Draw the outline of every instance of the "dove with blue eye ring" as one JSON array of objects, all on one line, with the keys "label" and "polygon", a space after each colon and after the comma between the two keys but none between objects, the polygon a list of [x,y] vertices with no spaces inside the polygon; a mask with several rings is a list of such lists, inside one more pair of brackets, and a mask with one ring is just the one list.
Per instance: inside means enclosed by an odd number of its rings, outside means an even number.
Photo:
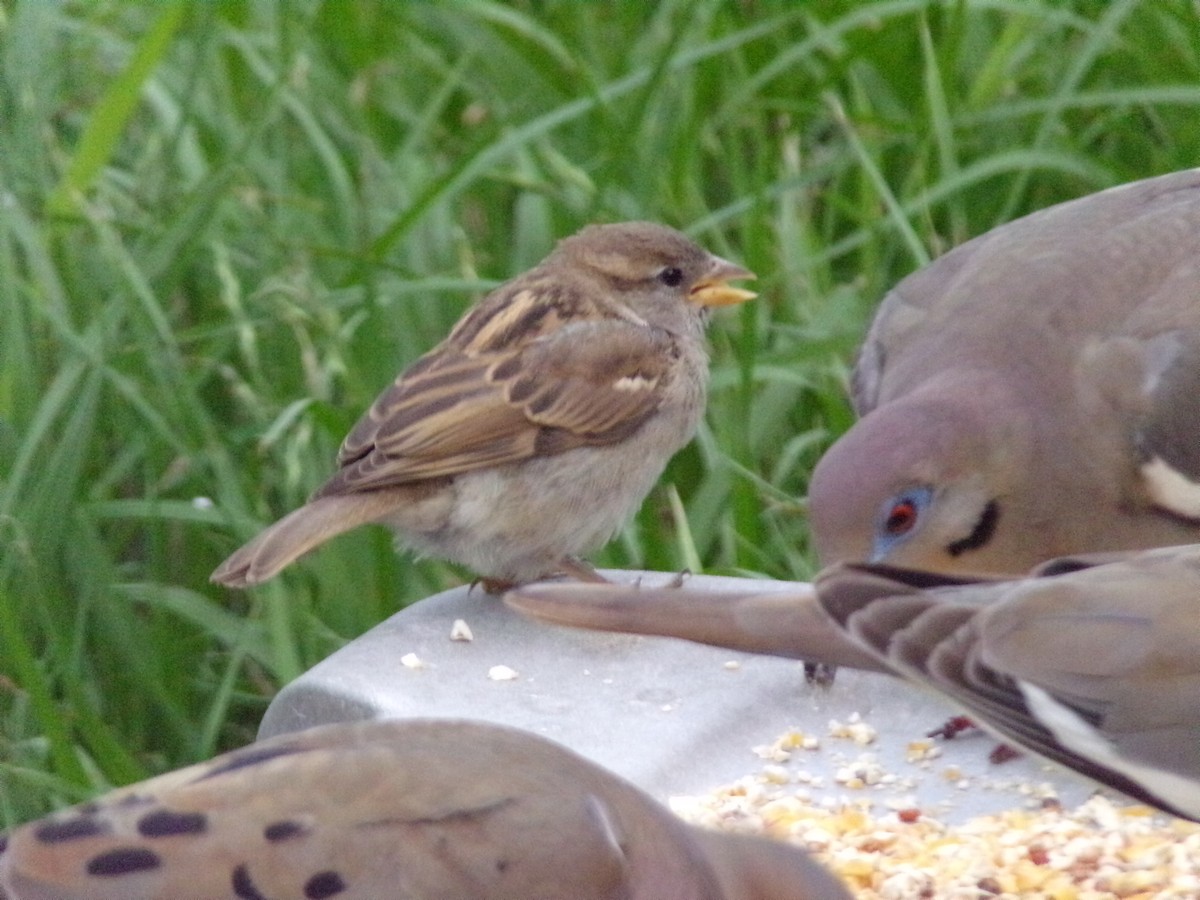
[{"label": "dove with blue eye ring", "polygon": [[1019,574],[1054,556],[1147,548],[1200,541],[1200,196],[1200,170],[1188,170],[1115,187],[1025,216],[966,242],[899,282],[883,300],[855,363],[852,394],[859,420],[825,453],[812,474],[808,497],[814,545],[821,563],[862,561],[944,572]]}]

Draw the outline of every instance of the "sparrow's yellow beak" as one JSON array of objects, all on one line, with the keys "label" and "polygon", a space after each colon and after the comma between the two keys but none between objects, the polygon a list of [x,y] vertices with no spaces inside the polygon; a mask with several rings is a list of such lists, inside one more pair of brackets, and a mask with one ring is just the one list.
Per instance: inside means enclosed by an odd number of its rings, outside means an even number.
[{"label": "sparrow's yellow beak", "polygon": [[690,290],[690,301],[698,306],[707,307],[727,306],[742,303],[756,297],[756,292],[730,286],[726,282],[731,280],[754,279],[756,275],[740,266],[715,256],[713,265],[709,273]]}]

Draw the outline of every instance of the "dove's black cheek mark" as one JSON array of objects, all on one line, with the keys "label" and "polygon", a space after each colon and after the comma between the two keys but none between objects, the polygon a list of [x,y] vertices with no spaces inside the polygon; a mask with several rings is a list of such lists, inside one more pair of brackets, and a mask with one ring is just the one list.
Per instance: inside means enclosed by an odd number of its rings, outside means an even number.
[{"label": "dove's black cheek mark", "polygon": [[946,551],[955,558],[965,552],[981,548],[991,540],[995,533],[1000,515],[1000,510],[996,501],[992,500],[988,502],[970,534],[946,546]]}]

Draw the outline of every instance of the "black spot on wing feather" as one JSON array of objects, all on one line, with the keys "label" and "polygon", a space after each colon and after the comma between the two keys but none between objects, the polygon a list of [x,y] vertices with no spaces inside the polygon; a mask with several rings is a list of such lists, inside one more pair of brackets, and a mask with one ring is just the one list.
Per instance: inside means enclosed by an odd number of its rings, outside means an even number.
[{"label": "black spot on wing feather", "polygon": [[107,822],[96,817],[84,815],[46,822],[36,827],[33,835],[37,841],[44,844],[54,844],[106,834],[111,830]]},{"label": "black spot on wing feather", "polygon": [[196,812],[174,812],[162,809],[148,813],[140,818],[137,823],[138,832],[143,836],[153,838],[204,833],[207,829],[207,819],[204,814]]},{"label": "black spot on wing feather", "polygon": [[197,778],[196,782],[203,781],[245,768],[260,764],[273,759],[305,752],[305,748],[297,745],[287,744],[287,745],[267,747],[263,748],[252,747],[239,751],[235,751],[231,754],[220,764],[206,772]]},{"label": "black spot on wing feather", "polygon": [[304,895],[307,900],[323,900],[341,893],[346,890],[347,885],[336,871],[328,870],[313,875],[306,883],[304,887]]},{"label": "black spot on wing feather", "polygon": [[264,829],[263,835],[266,840],[273,843],[284,841],[305,835],[308,830],[304,825],[298,822],[289,820],[281,820],[267,825]]},{"label": "black spot on wing feather", "polygon": [[159,868],[162,864],[161,858],[151,850],[139,847],[124,847],[108,851],[91,858],[86,865],[86,870],[89,875],[101,877],[117,877]]},{"label": "black spot on wing feather", "polygon": [[243,900],[270,900],[259,891],[253,881],[245,864],[239,864],[234,869],[232,874],[231,883],[235,896]]}]

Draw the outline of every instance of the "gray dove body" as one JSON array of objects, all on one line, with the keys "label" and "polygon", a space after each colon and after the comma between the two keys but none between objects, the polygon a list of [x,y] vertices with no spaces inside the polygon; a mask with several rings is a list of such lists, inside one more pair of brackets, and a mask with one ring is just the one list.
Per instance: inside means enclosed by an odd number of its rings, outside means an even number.
[{"label": "gray dove body", "polygon": [[1121,554],[1051,560],[1023,579],[969,583],[928,573],[864,564],[842,564],[823,571],[816,584],[821,605],[852,639],[895,672],[944,695],[1002,738],[1174,815],[1200,820],[1200,559],[1200,545]]},{"label": "gray dove body", "polygon": [[1027,578],[973,577],[862,563],[840,563],[821,571],[814,586],[798,583],[793,591],[724,593],[611,584],[541,584],[524,586],[506,594],[505,602],[524,613],[555,624],[676,637],[733,649],[895,674],[937,691],[1003,739],[1176,816],[1200,819],[1200,544],[1135,552],[1064,557],[1041,564]]},{"label": "gray dove body", "polygon": [[884,299],[863,346],[854,373],[854,401],[861,418],[823,457],[813,474],[809,495],[814,540],[822,562],[868,561],[940,571],[1021,573],[1051,556],[1170,545],[1200,540],[1200,174],[1198,169],[1124,185],[1029,215],[965,243],[899,283]]}]

